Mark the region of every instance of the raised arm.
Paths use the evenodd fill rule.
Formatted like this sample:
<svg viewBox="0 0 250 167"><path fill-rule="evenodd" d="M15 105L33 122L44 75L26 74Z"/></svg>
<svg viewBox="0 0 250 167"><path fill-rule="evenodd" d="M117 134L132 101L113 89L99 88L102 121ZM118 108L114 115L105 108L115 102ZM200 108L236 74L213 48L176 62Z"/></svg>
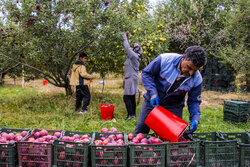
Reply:
<svg viewBox="0 0 250 167"><path fill-rule="evenodd" d="M124 41L123 43L125 50L127 54L127 57L130 58L133 56L134 56L138 55L130 48L130 45L126 35L126 33L122 32L123 37Z"/></svg>

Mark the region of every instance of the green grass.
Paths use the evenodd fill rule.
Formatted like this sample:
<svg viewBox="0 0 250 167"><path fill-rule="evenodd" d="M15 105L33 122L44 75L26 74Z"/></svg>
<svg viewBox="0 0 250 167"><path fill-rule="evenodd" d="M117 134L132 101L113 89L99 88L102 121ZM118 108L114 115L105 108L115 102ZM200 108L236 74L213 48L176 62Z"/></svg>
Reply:
<svg viewBox="0 0 250 167"><path fill-rule="evenodd" d="M66 130L89 132L98 131L103 127L110 127L112 123L102 120L101 121L100 110L100 103L106 103L113 104L115 107L114 116L119 124L113 124L119 131L128 132L126 133L133 132L137 122L137 120L125 121L126 113L125 105L123 101L122 94L113 94L92 92L91 103L89 107L89 114L81 115L74 112L75 98L68 98L63 94L59 94L39 93L38 89L32 88L27 88L4 86L6 87L0 87L0 127L19 128L30 128ZM223 122L223 110L222 106L214 108L208 107L202 109L201 122L196 132L209 132L213 131L228 132L239 132L248 130L249 132L250 123L239 123ZM185 107L183 115L184 120L188 121L189 114L187 109ZM140 103L137 107L137 117L139 114L140 108L143 100Z"/></svg>

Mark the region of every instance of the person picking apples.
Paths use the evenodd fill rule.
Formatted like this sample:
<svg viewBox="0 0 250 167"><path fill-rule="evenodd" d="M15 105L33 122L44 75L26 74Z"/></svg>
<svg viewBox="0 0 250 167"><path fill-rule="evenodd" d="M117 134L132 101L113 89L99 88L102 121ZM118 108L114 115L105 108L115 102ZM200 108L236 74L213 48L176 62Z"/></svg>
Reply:
<svg viewBox="0 0 250 167"><path fill-rule="evenodd" d="M144 101L141 108L137 125L134 132L135 134L142 133L149 133L150 128L145 124L145 120L153 108L160 105L174 114L182 119L182 114L185 101L185 95L188 93L187 103L190 116L189 118L191 122L190 125L190 130L185 133L189 134L192 133L196 130L198 125L200 121L200 105L201 101L202 79L199 69L205 65L207 61L206 54L202 47L198 46L191 46L186 49L184 54L170 53L165 53L160 55L153 60L146 68L142 70L142 83L144 87L147 91L144 95L145 100Z"/></svg>
<svg viewBox="0 0 250 167"><path fill-rule="evenodd" d="M94 74L91 74L93 75L87 73L86 68L84 64L87 60L87 54L86 54L83 52L82 51L79 55L79 60L75 62L74 66L73 64L72 72L70 80L70 85L72 85L76 86L76 99L75 110L77 113L80 109L83 101L83 104L82 109L79 113L81 114L86 113L88 113L87 108L87 107L90 103L90 92L88 87L88 83L94 78Z"/></svg>
<svg viewBox="0 0 250 167"><path fill-rule="evenodd" d="M136 115L136 100L135 96L138 91L139 91L138 87L139 81L139 73L138 73L143 51L141 46L135 43L133 49L130 48L130 46L129 42L127 38L127 34L123 32L122 34L123 36L124 42L124 46L127 56L124 66L124 94L123 98L127 111L127 116L126 120L135 119Z"/></svg>

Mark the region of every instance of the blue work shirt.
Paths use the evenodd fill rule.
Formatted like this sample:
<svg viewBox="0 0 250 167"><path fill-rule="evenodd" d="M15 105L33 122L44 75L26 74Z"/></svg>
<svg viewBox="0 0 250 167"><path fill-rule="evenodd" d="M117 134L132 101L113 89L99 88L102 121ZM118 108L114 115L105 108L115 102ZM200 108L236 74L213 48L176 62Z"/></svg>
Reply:
<svg viewBox="0 0 250 167"><path fill-rule="evenodd" d="M182 119L182 111L184 106L186 93L188 92L188 97L187 101L188 109L190 114L189 121L195 120L200 121L200 109L201 97L202 81L202 77L199 71L197 71L191 76L186 78L177 89L170 93L167 92L171 87L175 80L178 74L178 65L182 59L182 55L174 53L166 53L160 55L151 62L142 72L142 83L147 92L144 96L145 100L150 101L151 97L156 94L159 96L159 105L167 109Z"/></svg>

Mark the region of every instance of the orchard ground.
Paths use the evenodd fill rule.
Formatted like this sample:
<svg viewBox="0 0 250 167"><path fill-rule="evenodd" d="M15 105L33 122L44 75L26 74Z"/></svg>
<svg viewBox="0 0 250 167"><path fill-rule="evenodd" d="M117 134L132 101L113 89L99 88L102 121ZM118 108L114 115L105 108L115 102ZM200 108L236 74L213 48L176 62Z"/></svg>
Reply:
<svg viewBox="0 0 250 167"><path fill-rule="evenodd" d="M95 79L90 85L91 97L91 102L88 109L90 113L82 115L74 112L75 96L66 98L64 88L59 88L50 84L44 85L42 79L31 81L25 83L25 88L21 88L21 79L17 79L14 84L13 79L6 78L4 86L0 87L0 127L21 128L31 128L65 130L88 132L97 131L104 127L110 128L111 124L109 121L105 121L101 119L100 110L100 104L112 104L115 106L114 117L118 123L113 124L118 130L128 133L133 132L137 122L141 105L143 101L142 95L145 91L140 80L139 88L142 93L139 100L139 95L135 96L140 103L137 107L137 120L124 121L127 115L125 105L123 101L123 81L121 76L108 75L105 80L104 90L102 94L103 85L98 84L103 79L99 78ZM223 122L223 106L224 100L238 99L241 100L250 100L250 93L237 93L233 92L225 93L210 91L204 91L202 94L203 101L201 105L201 122L196 132L209 132L213 131L228 132L238 132L250 130L250 122L246 123L239 123ZM187 121L189 116L187 108L186 106L184 109L183 119Z"/></svg>

